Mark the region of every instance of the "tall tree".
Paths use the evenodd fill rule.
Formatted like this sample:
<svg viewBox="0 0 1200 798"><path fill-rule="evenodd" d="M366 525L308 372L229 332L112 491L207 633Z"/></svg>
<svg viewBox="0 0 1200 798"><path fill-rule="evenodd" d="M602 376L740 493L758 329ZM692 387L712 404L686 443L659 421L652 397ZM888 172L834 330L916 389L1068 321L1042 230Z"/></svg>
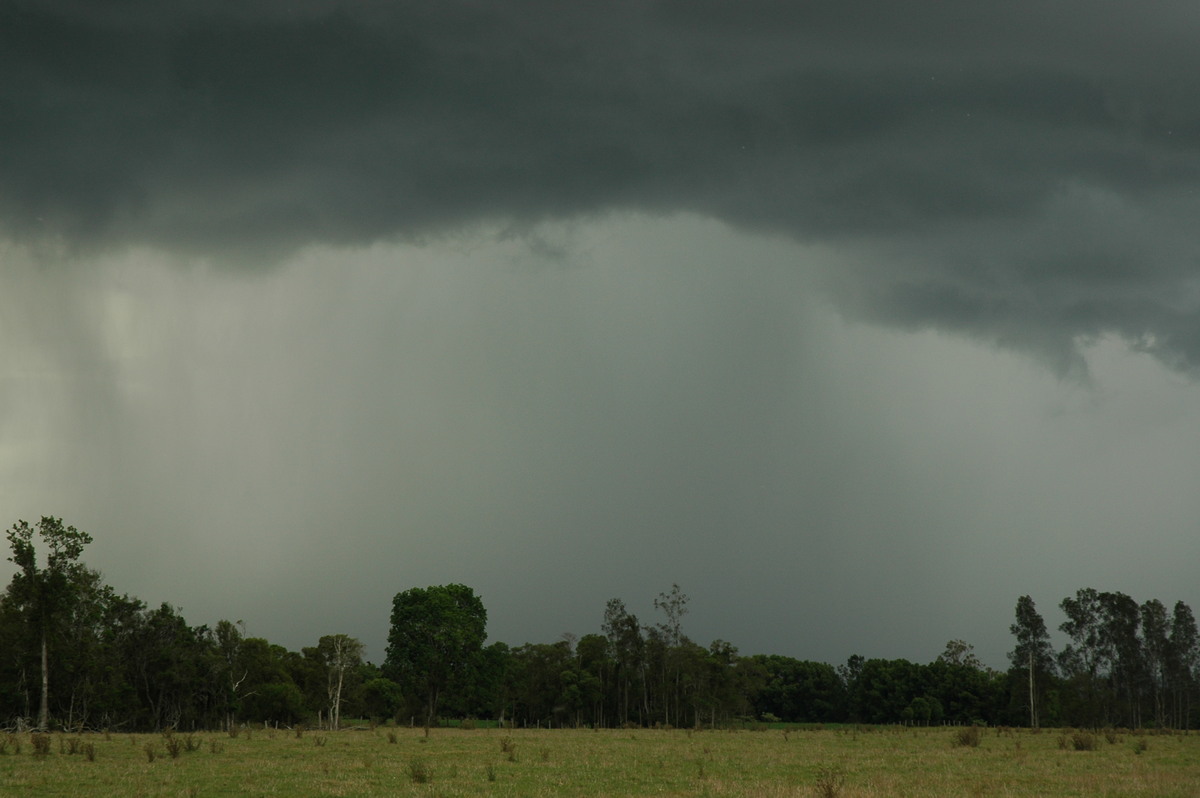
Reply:
<svg viewBox="0 0 1200 798"><path fill-rule="evenodd" d="M436 719L439 702L445 689L461 682L481 649L486 636L486 611L481 601L468 586L458 584L415 588L395 595L384 668L386 674L399 683L406 692L423 695L426 724L431 726Z"/></svg>
<svg viewBox="0 0 1200 798"><path fill-rule="evenodd" d="M1096 726L1102 722L1104 711L1102 704L1103 694L1098 688L1101 674L1106 671L1110 657L1103 643L1102 624L1102 609L1098 592L1091 588L1078 589L1074 598L1064 598L1059 607L1068 619L1058 628L1070 637L1072 643L1067 645L1059 655L1059 664L1065 678L1070 680L1082 705L1076 709L1077 718L1083 725Z"/></svg>
<svg viewBox="0 0 1200 798"><path fill-rule="evenodd" d="M984 669L983 664L975 653L973 646L960 639L955 639L947 642L945 649L938 657L936 661L948 665L965 667L980 670Z"/></svg>
<svg viewBox="0 0 1200 798"><path fill-rule="evenodd" d="M1019 673L1025 682L1031 728L1039 728L1039 704L1049 679L1054 670L1054 656L1045 624L1032 599L1026 595L1019 598L1015 610L1016 622L1010 626L1010 631L1017 639L1017 646L1009 655L1015 673Z"/></svg>
<svg viewBox="0 0 1200 798"><path fill-rule="evenodd" d="M344 634L321 636L317 648L318 656L326 669L327 694L329 701L329 713L331 728L337 730L340 726L340 720L342 699L347 673L358 666L361 662L363 647L362 643L356 639Z"/></svg>
<svg viewBox="0 0 1200 798"><path fill-rule="evenodd" d="M1162 729L1166 724L1166 685L1169 678L1170 621L1165 607L1158 599L1152 599L1145 602L1140 608L1143 634L1143 647L1145 658L1145 670L1154 703L1155 724Z"/></svg>
<svg viewBox="0 0 1200 798"><path fill-rule="evenodd" d="M646 710L645 675L645 640L637 616L628 612L622 600L614 598L607 602L604 615L603 630L609 641L616 667L616 676L619 694L618 700L617 720L619 725L629 722L631 707L630 702L634 695L638 695L638 719L643 721ZM635 687L640 686L640 693Z"/></svg>
<svg viewBox="0 0 1200 798"><path fill-rule="evenodd" d="M1137 727L1141 725L1140 688L1144 681L1146 672L1142 641L1140 635L1141 614L1139 605L1130 597L1120 592L1104 592L1099 595L1101 610L1101 638L1102 644L1111 658L1110 680L1116 697L1124 699L1123 714L1118 707L1118 720L1126 725Z"/></svg>
<svg viewBox="0 0 1200 798"><path fill-rule="evenodd" d="M1177 601L1173 609L1169 639L1168 670L1171 687L1173 710L1176 726L1187 729L1191 727L1190 719L1191 709L1190 698L1193 690L1195 669L1200 656L1200 635L1197 630L1197 625L1190 607L1182 601Z"/></svg>
<svg viewBox="0 0 1200 798"><path fill-rule="evenodd" d="M49 727L49 655L50 639L63 614L70 610L84 584L99 576L78 562L84 547L93 541L90 536L72 526L64 526L61 519L44 515L35 527L20 519L6 534L13 554L8 559L19 567L9 587L9 598L20 608L39 638L41 670L41 688L37 728L43 730ZM34 540L35 532L46 549L45 565L39 568Z"/></svg>

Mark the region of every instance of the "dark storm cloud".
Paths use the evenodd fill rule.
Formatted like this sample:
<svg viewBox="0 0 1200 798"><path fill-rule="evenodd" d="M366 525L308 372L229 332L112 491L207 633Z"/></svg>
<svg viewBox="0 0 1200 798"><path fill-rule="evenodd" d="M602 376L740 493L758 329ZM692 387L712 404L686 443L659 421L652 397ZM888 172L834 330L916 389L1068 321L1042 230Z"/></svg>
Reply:
<svg viewBox="0 0 1200 798"><path fill-rule="evenodd" d="M605 3L508 2L234 4L7 3L0 19L0 221L10 237L82 248L145 243L248 262L271 259L307 243L357 244L385 238L419 238L485 219L515 225L612 209L701 212L742 226L847 245L859 255L828 275L828 286L853 313L907 327L942 327L1039 353L1066 371L1079 366L1077 342L1113 332L1183 368L1200 364L1195 220L1200 180L1200 69L1194 15L1183 4L1059 3L629 2Z"/></svg>

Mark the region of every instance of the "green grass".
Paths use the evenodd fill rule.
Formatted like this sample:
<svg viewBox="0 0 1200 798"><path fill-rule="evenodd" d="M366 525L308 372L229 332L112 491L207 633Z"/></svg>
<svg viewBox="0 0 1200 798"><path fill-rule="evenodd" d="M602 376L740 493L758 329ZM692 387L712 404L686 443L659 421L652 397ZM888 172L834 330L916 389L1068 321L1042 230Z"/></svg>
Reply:
<svg viewBox="0 0 1200 798"><path fill-rule="evenodd" d="M0 756L0 795L161 797L198 796L767 796L841 796L845 798L896 796L1200 796L1200 735L1136 735L1125 731L1111 744L1102 733L1095 751L1079 751L1058 742L1072 733L986 730L978 747L954 746L954 729L848 728L748 731L562 730L434 729L428 739L421 728L307 733L298 739L292 732L255 730L251 737L210 733L197 735L195 749L171 758L160 735L83 734L75 754L69 754L68 735L55 735L49 754L37 758L26 734ZM89 742L94 748L94 762L81 753ZM154 761L148 761L146 745L158 748ZM388 730L398 735L395 745L387 741Z"/></svg>

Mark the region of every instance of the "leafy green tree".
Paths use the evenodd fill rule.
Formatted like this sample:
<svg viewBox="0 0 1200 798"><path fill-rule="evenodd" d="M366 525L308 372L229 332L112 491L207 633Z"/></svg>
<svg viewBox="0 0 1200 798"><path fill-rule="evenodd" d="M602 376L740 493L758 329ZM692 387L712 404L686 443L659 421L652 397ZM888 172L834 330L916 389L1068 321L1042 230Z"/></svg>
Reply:
<svg viewBox="0 0 1200 798"><path fill-rule="evenodd" d="M622 600L614 598L607 601L602 629L609 641L614 662L614 677L618 692L617 703L617 724L622 725L630 722L632 705L636 703L639 721L644 723L644 715L648 711L646 692L646 643L641 626L636 615L629 613Z"/></svg>
<svg viewBox="0 0 1200 798"><path fill-rule="evenodd" d="M1165 606L1158 599L1152 599L1145 602L1140 608L1143 637L1143 644L1145 671L1153 700L1155 723L1160 729L1166 725L1166 686L1169 680L1170 630L1170 620Z"/></svg>
<svg viewBox="0 0 1200 798"><path fill-rule="evenodd" d="M1075 597L1063 598L1060 607L1067 619L1058 628L1070 637L1071 641L1058 655L1059 666L1074 695L1074 704L1071 708L1073 717L1081 725L1094 727L1102 723L1106 714L1107 691L1101 689L1101 678L1107 674L1111 656L1103 644L1102 625L1102 609L1099 592L1091 588L1077 590Z"/></svg>
<svg viewBox="0 0 1200 798"><path fill-rule="evenodd" d="M390 679L382 677L375 677L364 682L361 689L361 695L363 708L369 717L376 720L394 719L403 702L403 697L400 686Z"/></svg>
<svg viewBox="0 0 1200 798"><path fill-rule="evenodd" d="M1169 638L1168 667L1169 680L1176 727L1191 729L1191 696L1194 688L1196 667L1200 657L1200 637L1192 610L1185 602L1177 601L1173 609Z"/></svg>
<svg viewBox="0 0 1200 798"><path fill-rule="evenodd" d="M983 664L974 653L974 647L959 638L947 642L945 649L935 661L954 666L960 666L979 670L983 670Z"/></svg>
<svg viewBox="0 0 1200 798"><path fill-rule="evenodd" d="M1010 626L1010 632L1017 638L1017 645L1009 655L1012 665L1011 673L1020 674L1027 688L1023 692L1026 697L1031 728L1039 728L1039 705L1044 698L1054 671L1054 656L1045 624L1032 599L1026 595L1019 598L1015 610L1016 622Z"/></svg>
<svg viewBox="0 0 1200 798"><path fill-rule="evenodd" d="M486 611L482 602L469 587L459 584L414 588L396 595L394 599L384 669L408 693L423 696L426 725L432 725L436 720L439 703L446 690L467 682L468 671L473 667L486 636Z"/></svg>
<svg viewBox="0 0 1200 798"><path fill-rule="evenodd" d="M1118 710L1117 720L1125 725L1138 728L1142 723L1141 712L1140 692L1146 676L1145 660L1140 632L1141 615L1139 605L1130 597L1120 592L1104 592L1099 595L1101 610L1101 644L1111 658L1110 681L1113 693L1121 704Z"/></svg>
<svg viewBox="0 0 1200 798"><path fill-rule="evenodd" d="M845 719L846 699L844 682L833 666L823 663L805 661L778 655L756 655L752 658L766 671L766 680L756 697L754 708L757 715L769 714L788 722L840 722Z"/></svg>
<svg viewBox="0 0 1200 798"><path fill-rule="evenodd" d="M49 703L50 641L66 614L72 609L85 585L98 579L98 575L79 562L84 547L93 541L90 536L72 526L64 526L61 519L44 515L35 527L20 519L6 534L13 554L9 558L19 569L9 586L7 597L22 613L40 642L41 686L37 728L45 731L49 726ZM36 533L46 550L45 565L39 568L34 538Z"/></svg>

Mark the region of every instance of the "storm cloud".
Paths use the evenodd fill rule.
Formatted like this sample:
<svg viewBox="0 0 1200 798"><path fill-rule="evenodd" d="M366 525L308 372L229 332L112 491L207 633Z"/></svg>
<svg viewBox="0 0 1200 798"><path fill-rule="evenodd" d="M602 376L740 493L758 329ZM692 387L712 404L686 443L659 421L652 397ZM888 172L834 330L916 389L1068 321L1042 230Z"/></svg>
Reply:
<svg viewBox="0 0 1200 798"><path fill-rule="evenodd" d="M940 327L1040 353L1064 370L1083 368L1075 344L1112 332L1188 370L1200 356L1193 223L1197 210L1200 73L1190 12L1175 3L1135 9L1120 3L919 4L622 2L599 4L519 3L267 4L88 5L7 3L1 34L0 220L14 239L90 248L146 244L262 265L310 243L359 245L378 240L418 240L482 220L516 226L614 210L697 213L807 241L845 241L865 251L828 278L833 292L851 313L911 328Z"/></svg>
<svg viewBox="0 0 1200 798"><path fill-rule="evenodd" d="M715 2L95 3L12 1L0 4L0 231L3 278L5 500L26 515L59 514L106 539L103 566L125 588L212 615L251 615L290 646L343 630L369 640L377 659L390 595L413 585L462 580L479 588L508 642L594 628L605 599L620 593L633 605L680 581L713 633L751 649L835 659L853 652L933 658L937 644L987 626L982 652L999 665L1011 602L1039 585L1065 596L1084 583L1173 601L1150 581L1116 585L1139 555L1120 531L1149 526L1164 538L1152 561L1167 586L1183 585L1195 468L1192 376L1199 365L1200 62L1195 15L1184 4ZM297 614L298 595L334 581L344 599ZM1098 537L1112 556L1080 562ZM793 590L837 598L837 613ZM548 607L542 591L578 593ZM921 623L897 620L909 602Z"/></svg>

